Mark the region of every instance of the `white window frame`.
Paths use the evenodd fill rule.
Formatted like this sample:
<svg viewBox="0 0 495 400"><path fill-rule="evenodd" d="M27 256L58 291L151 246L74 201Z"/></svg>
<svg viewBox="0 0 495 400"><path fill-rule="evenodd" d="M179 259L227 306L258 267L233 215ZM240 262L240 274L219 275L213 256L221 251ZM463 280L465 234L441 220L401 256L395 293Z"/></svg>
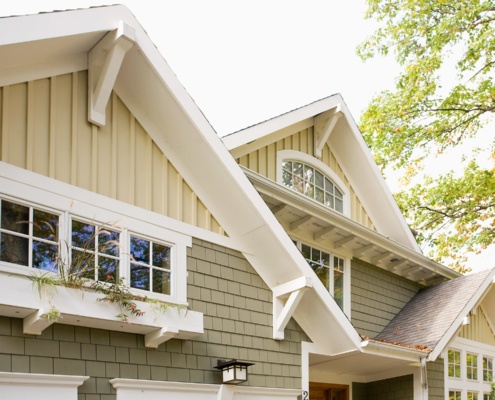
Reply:
<svg viewBox="0 0 495 400"><path fill-rule="evenodd" d="M343 283L344 296L343 297L343 311L349 319L350 318L351 308L351 295L350 272L351 264L349 258L344 256L341 254L316 246L309 242L295 238L291 238L300 252L303 244L317 250L322 251L329 254L330 258L330 265L328 266L330 273L329 282L331 287L326 288L333 297L334 290L333 286L334 280L334 256L344 260Z"/></svg>
<svg viewBox="0 0 495 400"><path fill-rule="evenodd" d="M350 194L349 190L345 184L332 169L321 161L305 153L293 150L281 150L277 152L277 164L276 179L278 184L283 184L282 175L283 177L283 161L299 161L313 167L321 172L330 180L334 183L343 194L343 210L342 214L345 216L350 217L351 212L350 203ZM324 205L309 197L299 192L295 192L316 203ZM339 213L332 207L326 207Z"/></svg>
<svg viewBox="0 0 495 400"><path fill-rule="evenodd" d="M96 225L104 225L115 222L122 230L121 237L126 246L128 231L140 236L144 236L172 247L171 262L171 270L172 278L170 295L149 292L131 288L131 292L141 296L145 293L148 297L181 305L187 305L187 248L192 246L192 237L172 229L177 226L177 222L167 217L58 181L53 180L25 170L15 168L15 174L6 174L8 178L0 174L0 183L2 190L2 197L9 201L59 214L60 218L59 232L61 237L70 238L71 224L71 218L87 221ZM0 272L22 275L31 275L33 268L0 261ZM121 276L125 278L127 284L129 275L128 266L125 255L121 259ZM2 169L8 169L13 168L1 162ZM64 253L64 245L61 245L62 257L67 257Z"/></svg>
<svg viewBox="0 0 495 400"><path fill-rule="evenodd" d="M482 399L485 394L491 392L491 382L487 382L483 380L483 357L495 358L495 347L487 344L463 338L457 337L451 344L441 355L444 359L445 393L445 398L448 399L449 391L456 390L462 392L461 400L467 400L468 392L478 393L478 400ZM453 350L460 351L461 355L461 377L457 378L448 376L448 350ZM477 356L477 380L468 379L467 374L467 354L473 354Z"/></svg>

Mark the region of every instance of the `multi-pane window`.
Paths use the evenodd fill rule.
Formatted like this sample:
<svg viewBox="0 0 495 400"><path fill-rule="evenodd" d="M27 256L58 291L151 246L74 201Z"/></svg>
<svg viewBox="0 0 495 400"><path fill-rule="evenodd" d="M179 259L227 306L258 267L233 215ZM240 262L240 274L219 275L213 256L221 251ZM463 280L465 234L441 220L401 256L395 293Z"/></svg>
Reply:
<svg viewBox="0 0 495 400"><path fill-rule="evenodd" d="M449 392L449 400L461 400L461 391L451 390Z"/></svg>
<svg viewBox="0 0 495 400"><path fill-rule="evenodd" d="M0 227L0 261L7 262L23 266L52 271L57 271L59 248L59 215L33 207L19 204L9 201L0 199L1 206Z"/></svg>
<svg viewBox="0 0 495 400"><path fill-rule="evenodd" d="M282 183L289 188L305 195L341 213L344 213L344 206L343 193L330 179L317 169L304 163L297 161L284 161L282 164Z"/></svg>
<svg viewBox="0 0 495 400"><path fill-rule="evenodd" d="M328 289L342 310L344 306L344 259L336 256L332 256L330 253L317 249L305 244L301 244L301 251L303 255L316 274L322 282Z"/></svg>
<svg viewBox="0 0 495 400"><path fill-rule="evenodd" d="M111 225L103 225L61 212L59 214L38 208L0 199L0 261L17 265L63 273L67 277L81 277L93 280L115 283L126 277L126 281L131 287L159 294L171 295L172 262L171 258L173 245L163 243L157 240L141 237ZM63 224L70 229L60 229L61 221L67 219Z"/></svg>
<svg viewBox="0 0 495 400"><path fill-rule="evenodd" d="M477 375L478 369L477 365L478 361L478 356L474 354L470 353L466 353L466 369L467 379L472 380L477 380L478 378L478 373Z"/></svg>
<svg viewBox="0 0 495 400"><path fill-rule="evenodd" d="M486 382L492 382L493 378L493 358L489 357L483 357L482 363L483 365L483 381Z"/></svg>
<svg viewBox="0 0 495 400"><path fill-rule="evenodd" d="M478 400L478 393L476 392L467 392L467 400Z"/></svg>
<svg viewBox="0 0 495 400"><path fill-rule="evenodd" d="M483 396L483 400L493 400L493 396L489 393L484 393Z"/></svg>
<svg viewBox="0 0 495 400"><path fill-rule="evenodd" d="M71 260L69 273L78 274L86 278L94 280L116 282L119 280L120 250L120 232L94 224L73 219L71 233Z"/></svg>
<svg viewBox="0 0 495 400"><path fill-rule="evenodd" d="M449 351L448 349L448 376L451 377L460 378L461 376L461 355L460 351L450 349Z"/></svg>
<svg viewBox="0 0 495 400"><path fill-rule="evenodd" d="M170 284L171 270L171 247L154 241L131 235L130 246L131 264L130 268L131 276L131 285L132 287L156 293L170 294L171 288Z"/></svg>

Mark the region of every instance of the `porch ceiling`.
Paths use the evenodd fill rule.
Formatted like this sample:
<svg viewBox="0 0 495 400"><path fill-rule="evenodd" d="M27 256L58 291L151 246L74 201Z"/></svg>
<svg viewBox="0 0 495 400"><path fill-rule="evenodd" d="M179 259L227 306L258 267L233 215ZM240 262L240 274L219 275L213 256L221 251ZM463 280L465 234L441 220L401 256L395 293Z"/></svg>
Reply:
<svg viewBox="0 0 495 400"><path fill-rule="evenodd" d="M352 353L348 353L336 356L329 356L314 354L309 354L309 362L310 380L318 380L318 376L326 376L330 375L335 376L350 376L355 380L362 382L369 382L384 379L391 377L412 373L414 368L419 368L419 361L414 361L363 353L357 351Z"/></svg>
<svg viewBox="0 0 495 400"><path fill-rule="evenodd" d="M313 242L318 242L330 249L350 252L355 257L423 285L428 286L459 276L456 272L433 261L415 251L353 221L337 212L315 202L256 173L244 168L244 171L259 193L289 235L309 237Z"/></svg>

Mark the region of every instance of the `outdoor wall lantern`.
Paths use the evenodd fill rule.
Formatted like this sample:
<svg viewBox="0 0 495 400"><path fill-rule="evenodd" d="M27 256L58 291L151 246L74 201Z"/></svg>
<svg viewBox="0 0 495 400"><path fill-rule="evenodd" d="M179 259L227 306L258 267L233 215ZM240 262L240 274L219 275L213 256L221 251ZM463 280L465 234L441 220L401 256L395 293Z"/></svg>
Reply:
<svg viewBox="0 0 495 400"><path fill-rule="evenodd" d="M242 362L235 359L230 360L217 360L217 364L214 368L221 370L223 375L223 384L238 384L247 381L248 375L247 367L255 364L252 363Z"/></svg>

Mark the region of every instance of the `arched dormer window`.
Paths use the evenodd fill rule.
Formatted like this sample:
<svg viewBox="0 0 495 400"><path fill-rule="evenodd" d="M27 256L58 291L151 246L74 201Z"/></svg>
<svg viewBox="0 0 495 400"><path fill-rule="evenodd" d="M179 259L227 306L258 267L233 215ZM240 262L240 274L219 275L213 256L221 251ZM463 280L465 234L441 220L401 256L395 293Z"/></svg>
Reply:
<svg viewBox="0 0 495 400"><path fill-rule="evenodd" d="M347 189L333 171L327 166L320 161L313 158L304 153L289 150L279 151L279 182L285 186L345 215L348 215L348 198Z"/></svg>

